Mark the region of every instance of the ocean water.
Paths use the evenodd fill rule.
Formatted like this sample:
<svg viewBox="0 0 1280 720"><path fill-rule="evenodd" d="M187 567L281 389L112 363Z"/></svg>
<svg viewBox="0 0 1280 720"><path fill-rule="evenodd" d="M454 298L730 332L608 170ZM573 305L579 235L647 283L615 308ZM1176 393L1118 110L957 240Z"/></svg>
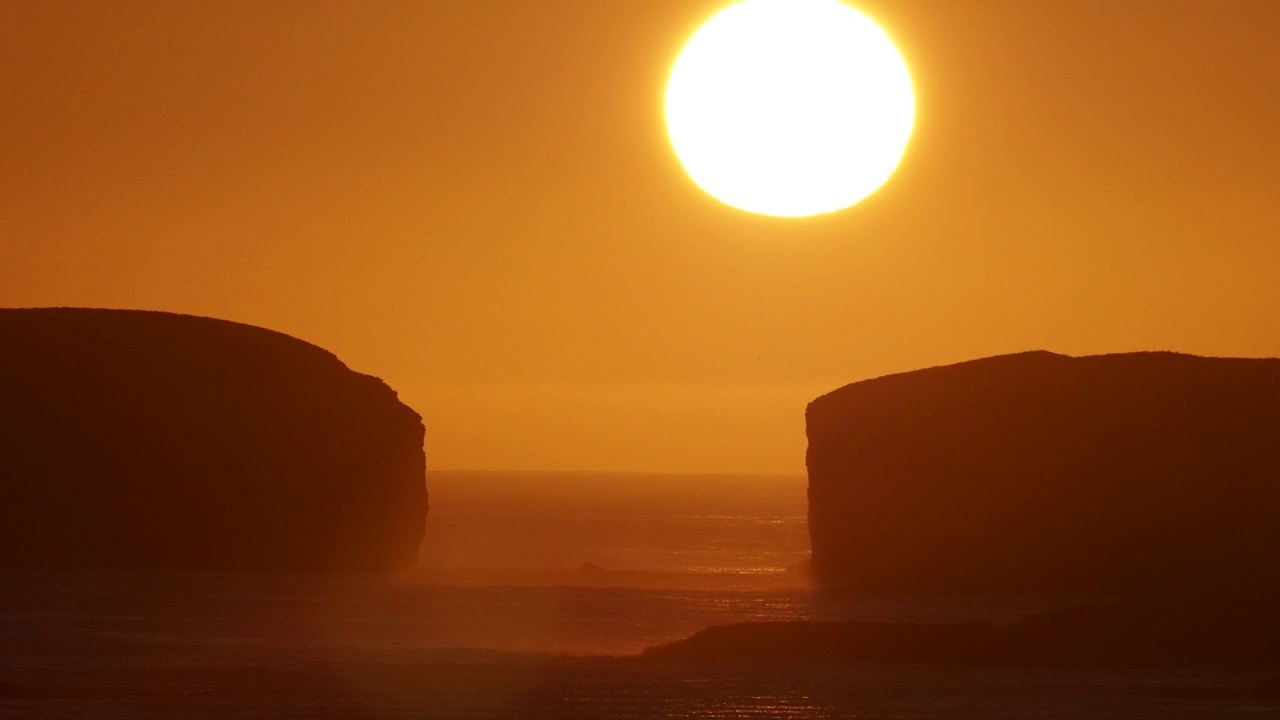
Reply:
<svg viewBox="0 0 1280 720"><path fill-rule="evenodd" d="M806 478L802 476L716 476L572 473L436 473L429 478L431 511L421 557L424 570L457 580L471 573L481 582L592 582L591 574L598 583L759 587L806 584L806 577L795 571L808 555Z"/></svg>
<svg viewBox="0 0 1280 720"><path fill-rule="evenodd" d="M1119 669L1102 671L961 668L911 665L785 663L768 660L698 663L657 662L636 656L640 649L686 636L708 625L759 619L853 619L1006 622L1033 610L1088 600L1067 598L924 597L828 594L809 587L803 569L806 551L803 478L456 474L431 478L432 514L421 569L397 578L142 573L11 573L0 576L0 718L939 718L1280 718L1279 682L1266 675L1204 670Z"/></svg>

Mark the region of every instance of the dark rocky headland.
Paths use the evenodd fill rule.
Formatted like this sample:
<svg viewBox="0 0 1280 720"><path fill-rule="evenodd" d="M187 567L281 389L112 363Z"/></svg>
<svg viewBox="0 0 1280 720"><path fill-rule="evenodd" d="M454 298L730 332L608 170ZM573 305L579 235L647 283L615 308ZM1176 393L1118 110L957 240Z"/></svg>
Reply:
<svg viewBox="0 0 1280 720"><path fill-rule="evenodd" d="M769 657L825 661L915 662L984 665L1074 666L1155 665L1278 668L1280 657L1280 360L1207 358L1169 353L1141 353L1075 358L1034 351L905 373L849 385L812 402L807 413L810 520L814 573L835 592L900 592L997 595L1120 596L1120 601L1032 614L1009 625L858 622L775 622L711 627L683 641L648 650L646 656L658 659Z"/></svg>
<svg viewBox="0 0 1280 720"><path fill-rule="evenodd" d="M1170 353L1141 353L1077 357L1032 351L888 376L848 385L813 401L807 409L810 528L815 576L824 584L868 591L1121 596L1163 590L1198 593L1222 586L1274 586L1280 573L1280 360L1209 358Z"/></svg>
<svg viewBox="0 0 1280 720"><path fill-rule="evenodd" d="M0 310L0 568L132 568L384 572L413 566L423 536L427 506L422 421L382 380L350 370L330 352L280 333L228 321L158 312L55 308Z"/></svg>

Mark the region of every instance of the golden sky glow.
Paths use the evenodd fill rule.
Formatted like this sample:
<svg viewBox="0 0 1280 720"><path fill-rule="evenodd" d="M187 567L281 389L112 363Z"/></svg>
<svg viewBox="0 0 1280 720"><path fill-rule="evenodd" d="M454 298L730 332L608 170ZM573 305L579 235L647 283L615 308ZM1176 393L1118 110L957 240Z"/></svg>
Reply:
<svg viewBox="0 0 1280 720"><path fill-rule="evenodd" d="M917 115L911 141L891 181L850 210L797 221L742 213L699 192L672 152L662 105L669 73L685 41L728 3L718 1L476 0L225 2L9 0L0 11L0 304L152 308L220 317L278 329L331 349L355 369L384 377L425 417L431 467L802 472L804 404L818 394L859 378L1036 347L1073 354L1160 349L1219 355L1280 356L1280 82L1280 4L1271 0L1075 0L881 0L851 3L886 30L911 68Z"/></svg>
<svg viewBox="0 0 1280 720"><path fill-rule="evenodd" d="M840 0L752 0L731 5L701 27L678 58L666 91L665 105L668 127L676 153L696 183L708 193L739 209L781 217L800 217L835 211L852 205L880 187L896 167L905 148L914 119L914 100L908 71L889 38L873 22Z"/></svg>

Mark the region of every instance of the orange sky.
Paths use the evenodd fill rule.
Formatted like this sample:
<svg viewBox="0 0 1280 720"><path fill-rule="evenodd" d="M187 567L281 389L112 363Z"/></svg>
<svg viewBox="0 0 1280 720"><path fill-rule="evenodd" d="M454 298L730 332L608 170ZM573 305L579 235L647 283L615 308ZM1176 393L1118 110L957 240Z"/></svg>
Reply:
<svg viewBox="0 0 1280 720"><path fill-rule="evenodd" d="M880 21L907 57L918 95L916 132L899 171L879 193L849 211L804 221L763 218L724 207L695 189L669 150L660 106L666 75L682 43L724 0L419 0L415 2L73 2L3 0L0 11L0 305L150 308L227 318L277 329L331 349L353 368L385 378L425 419L432 468L803 472L803 406L821 392L874 375L1036 347L1073 354L1162 349L1217 355L1280 356L1280 3L1273 0L1075 0L881 0L853 3Z"/></svg>

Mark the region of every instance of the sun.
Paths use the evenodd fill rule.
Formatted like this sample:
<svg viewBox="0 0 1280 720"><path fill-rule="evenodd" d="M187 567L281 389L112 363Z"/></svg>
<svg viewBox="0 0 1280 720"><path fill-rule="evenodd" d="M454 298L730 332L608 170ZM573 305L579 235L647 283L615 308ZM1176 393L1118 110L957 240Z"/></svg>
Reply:
<svg viewBox="0 0 1280 720"><path fill-rule="evenodd" d="M914 126L915 96L906 64L888 36L871 20L839 0L745 0L720 11L696 32L676 61L665 94L666 121L675 152L695 183L720 201L746 211L774 216L801 217L836 211L855 204L879 188L897 168Z"/></svg>

